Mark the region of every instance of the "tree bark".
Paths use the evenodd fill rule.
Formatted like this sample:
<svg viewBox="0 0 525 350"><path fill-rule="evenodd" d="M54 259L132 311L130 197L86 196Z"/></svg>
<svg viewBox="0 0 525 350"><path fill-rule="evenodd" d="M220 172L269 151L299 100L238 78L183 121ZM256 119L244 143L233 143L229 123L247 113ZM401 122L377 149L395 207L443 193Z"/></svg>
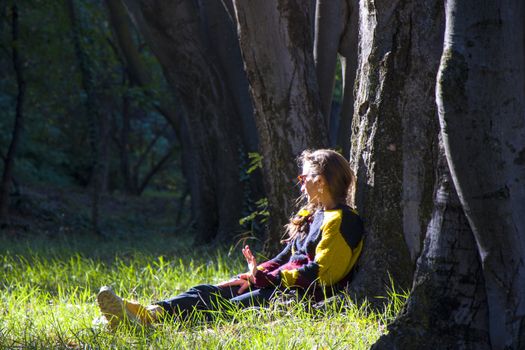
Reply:
<svg viewBox="0 0 525 350"><path fill-rule="evenodd" d="M446 2L447 22L443 53L438 77L437 94L441 127L447 158L453 181L476 241L481 259L489 312L490 339L493 349L514 348L523 348L525 344L525 149L524 82L524 3L518 0L503 3L484 1L450 1Z"/></svg>
<svg viewBox="0 0 525 350"><path fill-rule="evenodd" d="M319 95L313 62L311 25L312 21L311 5L307 2L287 0L269 1L234 1L240 44L254 105L261 152L263 156L263 172L270 213L269 229L265 245L265 252L271 252L279 249L279 242L282 236L283 227L292 211L294 192L294 180L297 174L297 169L292 160L304 149L322 147L328 144L328 134L325 122L320 111Z"/></svg>
<svg viewBox="0 0 525 350"><path fill-rule="evenodd" d="M405 350L418 349L490 349L488 326L488 312L481 265L474 238L450 178L443 147L440 147L440 158L432 218L428 226L423 252L418 261L410 297L403 312L389 328L388 334L380 338L371 349L401 349Z"/></svg>
<svg viewBox="0 0 525 350"><path fill-rule="evenodd" d="M242 132L242 127L235 109L232 104L233 99L228 89L224 87L225 78L210 53L212 49L208 46L198 8L193 1L183 0L168 2L153 0L125 0L128 10L161 64L180 107L183 111L184 121L187 126L187 133L183 132L192 154L191 168L187 179L191 190L192 207L195 217L198 243L229 239L237 232L243 200L243 190L239 180L239 148L243 146L239 136Z"/></svg>
<svg viewBox="0 0 525 350"><path fill-rule="evenodd" d="M9 201L9 191L11 186L15 164L15 158L20 138L24 125L24 113L23 109L24 105L26 87L26 83L24 77L23 63L20 55L19 26L18 7L14 3L11 8L11 14L12 20L11 24L12 30L12 60L17 83L17 90L15 114L15 118L11 141L6 155L4 159L4 166L0 188L0 223L4 223L8 221Z"/></svg>
<svg viewBox="0 0 525 350"><path fill-rule="evenodd" d="M409 289L413 271L413 264L420 251L423 230L430 217L435 164L438 128L433 88L441 50L443 18L442 9L436 0L427 0L416 4L411 1L368 0L360 2L360 51L356 100L353 125L352 145L350 159L358 178L357 207L364 218L367 233L366 244L360 263L362 267L350 287L352 293L370 298L385 294L385 287L390 285L390 276L399 289Z"/></svg>

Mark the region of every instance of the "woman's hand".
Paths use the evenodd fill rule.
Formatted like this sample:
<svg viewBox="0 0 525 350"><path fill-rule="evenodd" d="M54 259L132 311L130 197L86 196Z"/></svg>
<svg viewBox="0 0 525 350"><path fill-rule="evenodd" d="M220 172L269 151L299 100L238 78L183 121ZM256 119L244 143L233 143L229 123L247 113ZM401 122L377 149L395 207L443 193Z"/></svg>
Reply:
<svg viewBox="0 0 525 350"><path fill-rule="evenodd" d="M239 279L248 280L249 280L251 275L251 273L247 272L245 273L240 274L237 276Z"/></svg>
<svg viewBox="0 0 525 350"><path fill-rule="evenodd" d="M250 249L248 245L246 245L242 251L245 258L248 264L248 268L249 270L248 272L250 281L253 282L253 277L257 271L257 264L255 256L253 254Z"/></svg>
<svg viewBox="0 0 525 350"><path fill-rule="evenodd" d="M242 250L244 256L248 264L249 272L241 274L238 277L231 280L220 283L216 286L221 287L232 287L239 286L238 294L243 294L250 286L254 281L253 277L257 270L257 264L256 259L250 249L247 244Z"/></svg>
<svg viewBox="0 0 525 350"><path fill-rule="evenodd" d="M239 288L239 294L241 294L249 287L250 283L248 280L244 279L236 278L232 278L234 279L217 284L218 287L234 287L238 286Z"/></svg>
<svg viewBox="0 0 525 350"><path fill-rule="evenodd" d="M228 281L222 282L217 285L217 286L221 288L228 287L234 287L238 286L239 288L237 294L242 294L248 289L250 285L250 281L247 279L237 278L235 278Z"/></svg>

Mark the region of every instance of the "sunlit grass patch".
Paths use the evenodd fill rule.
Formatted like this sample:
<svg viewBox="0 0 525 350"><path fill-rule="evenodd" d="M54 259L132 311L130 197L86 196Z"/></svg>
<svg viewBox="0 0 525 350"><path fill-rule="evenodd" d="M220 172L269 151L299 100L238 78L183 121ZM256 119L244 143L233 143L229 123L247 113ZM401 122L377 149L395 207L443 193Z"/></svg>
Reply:
<svg viewBox="0 0 525 350"><path fill-rule="evenodd" d="M307 302L275 303L270 308L256 309L229 309L224 312L212 314L211 321L198 320L169 322L150 328L123 325L113 332L107 328L96 305L95 296L101 285L111 285L117 294L146 303L176 295L194 285L205 283L217 283L245 269L245 265L240 256L228 256L228 249L194 249L173 237L155 238L148 240L94 242L88 238L58 239L51 242L35 239L30 243L1 240L0 265L0 348L88 348L205 349L210 348L233 349L290 349L294 348L341 349L366 349L383 333L404 301L405 294L392 294L394 300L385 300L385 311L381 313L371 311L367 304L355 305L347 295L340 302L328 304L322 308L315 308Z"/></svg>

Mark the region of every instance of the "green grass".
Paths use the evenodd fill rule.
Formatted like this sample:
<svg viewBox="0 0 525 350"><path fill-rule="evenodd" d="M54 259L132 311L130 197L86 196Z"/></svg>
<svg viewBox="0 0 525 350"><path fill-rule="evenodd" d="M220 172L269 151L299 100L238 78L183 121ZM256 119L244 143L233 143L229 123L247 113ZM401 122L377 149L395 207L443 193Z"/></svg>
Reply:
<svg viewBox="0 0 525 350"><path fill-rule="evenodd" d="M367 349L386 330L386 326L398 311L405 296L394 295L383 313L375 313L365 304L356 306L347 297L346 306L332 305L322 310L312 310L306 303L276 304L268 309L231 310L217 315L212 322L169 322L151 329L123 326L113 332L107 329L96 305L95 296L100 286L111 285L118 294L145 303L172 296L194 285L219 282L246 268L238 253L228 257L228 249L195 249L176 237L160 236L154 239L115 240L98 243L86 237L69 238L63 237L50 240L26 237L25 241L0 238L0 349L97 348L198 349Z"/></svg>

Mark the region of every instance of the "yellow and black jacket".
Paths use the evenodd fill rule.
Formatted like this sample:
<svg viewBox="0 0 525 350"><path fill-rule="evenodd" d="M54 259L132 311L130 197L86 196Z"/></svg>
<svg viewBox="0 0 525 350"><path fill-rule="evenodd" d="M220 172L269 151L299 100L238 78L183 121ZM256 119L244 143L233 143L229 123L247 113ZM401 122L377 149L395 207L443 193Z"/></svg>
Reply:
<svg viewBox="0 0 525 350"><path fill-rule="evenodd" d="M274 258L258 266L254 279L256 288L263 288L271 285L288 288L295 287L306 289L315 282L323 286L332 286L344 279L350 272L361 252L363 244L363 223L356 211L347 206L340 206L332 210L318 210L311 216L308 234L301 238L297 238L288 243L284 250Z"/></svg>

